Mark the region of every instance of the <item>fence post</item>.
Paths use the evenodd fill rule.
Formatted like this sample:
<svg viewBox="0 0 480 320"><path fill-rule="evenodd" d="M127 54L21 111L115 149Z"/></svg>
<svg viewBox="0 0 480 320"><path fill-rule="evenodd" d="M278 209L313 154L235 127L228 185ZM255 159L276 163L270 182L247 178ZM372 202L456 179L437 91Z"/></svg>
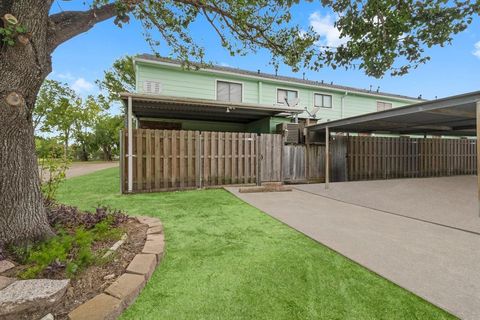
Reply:
<svg viewBox="0 0 480 320"><path fill-rule="evenodd" d="M259 133L256 137L256 151L257 155L256 160L256 183L259 187L261 184L261 162L262 158L261 149L261 142L260 140L261 136Z"/></svg>
<svg viewBox="0 0 480 320"><path fill-rule="evenodd" d="M329 164L330 160L329 149L329 139L330 135L329 128L327 127L324 129L326 130L325 135L325 141L326 145L325 150L325 189L328 189L329 187L329 180L330 176L329 172L330 168Z"/></svg>
<svg viewBox="0 0 480 320"><path fill-rule="evenodd" d="M128 143L128 183L127 188L128 192L132 192L133 190L133 144L132 111L132 106L133 102L131 96L128 97L127 110L127 123L128 137L127 135Z"/></svg>
<svg viewBox="0 0 480 320"><path fill-rule="evenodd" d="M202 145L201 141L202 133L198 131L195 131L195 141L196 145L195 152L195 160L196 158L195 165L195 173L196 187L198 188L202 188L202 171L203 169L201 164L202 162Z"/></svg>
<svg viewBox="0 0 480 320"><path fill-rule="evenodd" d="M120 171L120 193L123 194L124 192L125 173L124 162L125 153L124 142L124 131L122 128L119 133L119 137L120 155L119 161Z"/></svg>

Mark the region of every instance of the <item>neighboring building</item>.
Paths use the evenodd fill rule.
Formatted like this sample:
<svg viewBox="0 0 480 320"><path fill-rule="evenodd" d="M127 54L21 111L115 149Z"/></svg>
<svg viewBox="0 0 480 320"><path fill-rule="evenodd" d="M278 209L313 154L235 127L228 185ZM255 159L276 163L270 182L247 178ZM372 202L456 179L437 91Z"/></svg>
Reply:
<svg viewBox="0 0 480 320"><path fill-rule="evenodd" d="M222 131L265 132L273 132L278 123L290 122L298 120L310 123L324 122L416 103L423 100L400 95L366 90L318 82L237 69L229 67L212 66L197 70L185 70L178 61L144 54L135 57L136 93L132 94L134 101L133 115L139 120L139 127L159 129L172 129Z"/></svg>

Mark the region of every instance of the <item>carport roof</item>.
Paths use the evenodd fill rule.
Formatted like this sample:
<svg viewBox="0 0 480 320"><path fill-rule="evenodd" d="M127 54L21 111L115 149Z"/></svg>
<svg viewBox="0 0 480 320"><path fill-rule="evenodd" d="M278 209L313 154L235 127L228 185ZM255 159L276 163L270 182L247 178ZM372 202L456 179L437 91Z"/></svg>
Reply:
<svg viewBox="0 0 480 320"><path fill-rule="evenodd" d="M212 121L221 121L246 123L268 117L282 115L295 115L303 112L303 109L289 107L267 106L259 104L235 103L205 99L197 99L159 95L128 93L121 93L121 98L127 105L128 97L132 97L132 112L138 117L153 117L173 119L205 120Z"/></svg>
<svg viewBox="0 0 480 320"><path fill-rule="evenodd" d="M320 131L324 130L328 127L330 131L340 132L383 133L408 134L427 134L459 136L476 136L476 104L480 99L480 91L476 91L469 93L463 94L440 99L413 104L384 111L371 113L353 117L318 124L308 127L308 131Z"/></svg>

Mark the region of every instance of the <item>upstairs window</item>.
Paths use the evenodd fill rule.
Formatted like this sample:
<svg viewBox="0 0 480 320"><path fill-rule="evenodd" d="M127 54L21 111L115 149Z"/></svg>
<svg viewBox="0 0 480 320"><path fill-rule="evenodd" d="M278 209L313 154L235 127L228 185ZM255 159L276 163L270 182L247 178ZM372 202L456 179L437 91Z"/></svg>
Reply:
<svg viewBox="0 0 480 320"><path fill-rule="evenodd" d="M392 103L377 101L377 111L383 111L389 109L393 108L392 107Z"/></svg>
<svg viewBox="0 0 480 320"><path fill-rule="evenodd" d="M294 100L298 98L298 91L292 90L281 89L277 89L277 103L280 104L288 104L287 101L289 102L293 102Z"/></svg>
<svg viewBox="0 0 480 320"><path fill-rule="evenodd" d="M321 94L316 94L318 93L314 94L314 107L332 108L332 97L331 95Z"/></svg>
<svg viewBox="0 0 480 320"><path fill-rule="evenodd" d="M242 102L242 84L240 83L229 82L223 81L217 81L216 99L219 101L238 102Z"/></svg>

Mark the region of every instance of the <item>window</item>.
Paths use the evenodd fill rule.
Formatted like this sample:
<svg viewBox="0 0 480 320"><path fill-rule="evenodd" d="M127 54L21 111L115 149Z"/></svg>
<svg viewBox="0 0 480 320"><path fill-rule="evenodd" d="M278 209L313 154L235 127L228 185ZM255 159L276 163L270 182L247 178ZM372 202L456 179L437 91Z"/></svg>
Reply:
<svg viewBox="0 0 480 320"><path fill-rule="evenodd" d="M238 83L229 82L223 81L217 81L217 89L216 93L217 97L217 100L221 101L236 102L242 102L242 84Z"/></svg>
<svg viewBox="0 0 480 320"><path fill-rule="evenodd" d="M377 111L383 111L389 109L393 108L392 107L392 103L377 101Z"/></svg>
<svg viewBox="0 0 480 320"><path fill-rule="evenodd" d="M292 101L298 98L298 91L292 90L281 89L277 89L277 103L280 104L286 104L287 101L291 102Z"/></svg>
<svg viewBox="0 0 480 320"><path fill-rule="evenodd" d="M162 88L161 83L156 81L151 81L147 80L143 82L143 90L145 93L156 94L160 94L162 90Z"/></svg>
<svg viewBox="0 0 480 320"><path fill-rule="evenodd" d="M314 107L332 108L332 97L331 95L319 94L315 93L317 94L314 94Z"/></svg>

